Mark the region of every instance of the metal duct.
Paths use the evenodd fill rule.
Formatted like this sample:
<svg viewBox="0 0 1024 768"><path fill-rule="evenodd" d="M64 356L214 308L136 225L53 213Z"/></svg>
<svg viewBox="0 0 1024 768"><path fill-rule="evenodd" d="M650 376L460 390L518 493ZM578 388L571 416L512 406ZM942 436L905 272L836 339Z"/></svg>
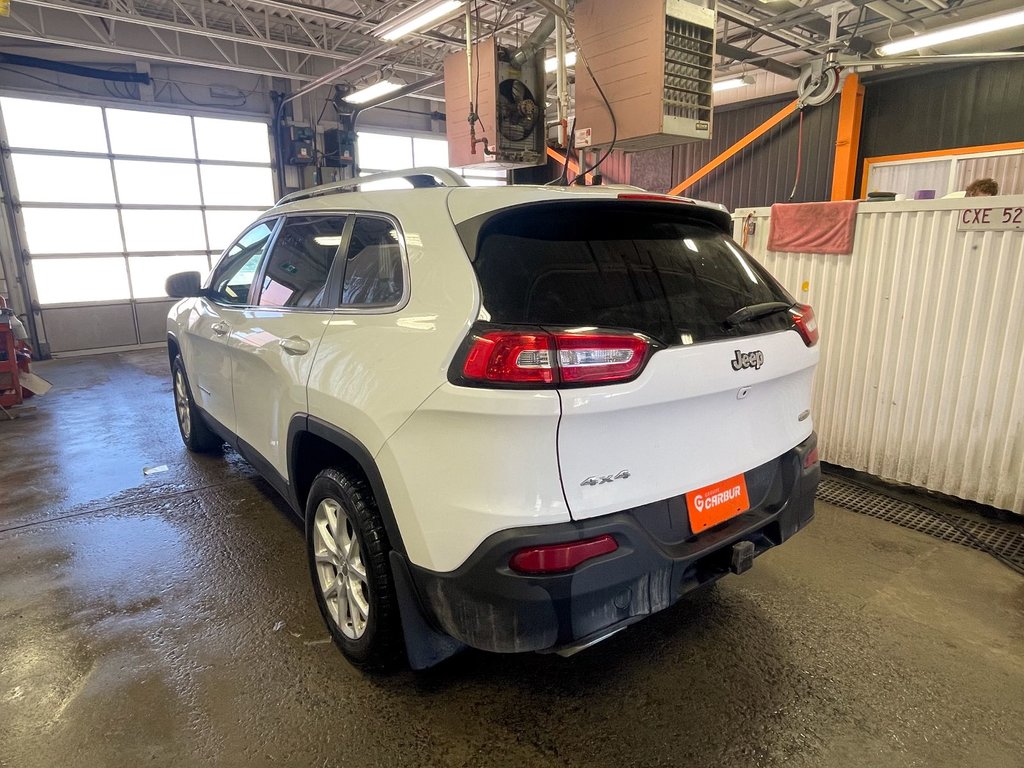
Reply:
<svg viewBox="0 0 1024 768"><path fill-rule="evenodd" d="M525 44L515 51L512 56L512 62L518 66L522 66L539 50L543 47L554 30L556 23L556 15L549 13L542 20L528 39Z"/></svg>
<svg viewBox="0 0 1024 768"><path fill-rule="evenodd" d="M799 68L771 58L766 58L759 54L726 43L719 40L716 44L716 53L725 57L741 62L752 59L758 59L751 65L790 79L797 79L801 73Z"/></svg>

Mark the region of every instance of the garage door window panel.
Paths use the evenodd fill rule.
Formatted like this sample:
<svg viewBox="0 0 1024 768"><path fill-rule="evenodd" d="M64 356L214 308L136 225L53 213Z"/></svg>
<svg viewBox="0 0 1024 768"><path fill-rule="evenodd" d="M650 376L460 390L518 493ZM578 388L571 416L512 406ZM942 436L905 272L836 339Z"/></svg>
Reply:
<svg viewBox="0 0 1024 768"><path fill-rule="evenodd" d="M210 297L217 303L242 306L249 305L252 286L257 276L262 259L267 250L275 230L276 220L259 223L244 233L226 253L214 272L210 286Z"/></svg>
<svg viewBox="0 0 1024 768"><path fill-rule="evenodd" d="M33 259L32 264L33 273L38 289L39 302L44 305L55 304L80 303L130 299L128 276L124 257L118 257L54 258Z"/></svg>
<svg viewBox="0 0 1024 768"><path fill-rule="evenodd" d="M198 155L201 160L226 161L237 161L270 164L269 137L268 127L265 123L246 121L198 117L194 118Z"/></svg>
<svg viewBox="0 0 1024 768"><path fill-rule="evenodd" d="M18 199L22 204L39 203L60 203L113 204L115 200L114 187L110 169L110 163L108 159L54 155L25 154L14 152L11 157L18 188Z"/></svg>
<svg viewBox="0 0 1024 768"><path fill-rule="evenodd" d="M128 155L191 159L195 159L195 145L192 134L191 120L188 116L130 110L107 109L107 124L110 137L111 151L117 155Z"/></svg>
<svg viewBox="0 0 1024 768"><path fill-rule="evenodd" d="M205 164L200 167L203 191L203 198L206 205L247 205L268 207L274 205L273 180L270 168L262 167Z"/></svg>
<svg viewBox="0 0 1024 768"><path fill-rule="evenodd" d="M127 205L193 205L198 207L202 201L200 195L199 184L195 163L188 163L130 160L119 160L114 160L114 165L120 202Z"/></svg>
<svg viewBox="0 0 1024 768"><path fill-rule="evenodd" d="M414 137L413 142L414 163L415 167L448 167L448 142L443 139L429 139Z"/></svg>
<svg viewBox="0 0 1024 768"><path fill-rule="evenodd" d="M356 219L346 257L341 304L342 308L387 308L399 304L403 296L405 282L401 236L396 225L388 219L361 216Z"/></svg>
<svg viewBox="0 0 1024 768"><path fill-rule="evenodd" d="M25 207L22 212L26 233L28 250L32 255L43 254L122 253L123 248L117 210L112 209L48 208L35 208Z"/></svg>
<svg viewBox="0 0 1024 768"><path fill-rule="evenodd" d="M13 148L28 148L76 152L107 153L108 149L101 108L90 106L4 97L0 100L9 146Z"/></svg>
<svg viewBox="0 0 1024 768"><path fill-rule="evenodd" d="M267 307L318 309L322 307L332 267L343 239L346 217L341 215L292 217L286 219L276 240L262 277L259 305Z"/></svg>
<svg viewBox="0 0 1024 768"><path fill-rule="evenodd" d="M206 251L206 239L201 210L126 210L122 212L127 250L131 252L148 251L154 252L183 251Z"/></svg>
<svg viewBox="0 0 1024 768"><path fill-rule="evenodd" d="M410 137L404 136L359 132L358 137L359 164L361 168L379 170L398 170L411 167L413 163L412 143Z"/></svg>

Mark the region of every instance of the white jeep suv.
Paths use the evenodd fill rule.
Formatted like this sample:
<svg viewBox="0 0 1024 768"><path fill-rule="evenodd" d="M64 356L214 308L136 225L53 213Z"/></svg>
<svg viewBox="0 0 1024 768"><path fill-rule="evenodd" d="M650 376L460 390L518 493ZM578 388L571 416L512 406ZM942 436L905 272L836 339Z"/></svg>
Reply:
<svg viewBox="0 0 1024 768"><path fill-rule="evenodd" d="M731 218L722 207L619 187L543 187L467 188L459 177L441 168L400 173L414 185L408 190L359 192L352 181L289 195L250 227L226 251L204 286L193 271L168 278L168 294L180 298L167 319L176 413L184 443L192 451L218 450L225 440L251 462L304 518L309 562L317 602L337 644L356 665L382 666L406 656L413 668L426 668L466 646L498 652L579 650L675 602L689 590L750 566L753 558L787 539L810 520L820 471L809 408L812 375L819 356L814 316L730 239Z"/></svg>

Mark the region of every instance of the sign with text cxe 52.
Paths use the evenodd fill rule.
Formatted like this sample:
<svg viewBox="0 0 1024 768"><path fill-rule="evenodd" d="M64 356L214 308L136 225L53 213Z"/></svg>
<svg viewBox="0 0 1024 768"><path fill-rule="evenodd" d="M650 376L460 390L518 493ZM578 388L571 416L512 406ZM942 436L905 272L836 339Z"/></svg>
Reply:
<svg viewBox="0 0 1024 768"><path fill-rule="evenodd" d="M957 228L960 231L997 230L1011 230L1024 231L1024 206L997 206L993 207L986 207L968 208L960 211Z"/></svg>

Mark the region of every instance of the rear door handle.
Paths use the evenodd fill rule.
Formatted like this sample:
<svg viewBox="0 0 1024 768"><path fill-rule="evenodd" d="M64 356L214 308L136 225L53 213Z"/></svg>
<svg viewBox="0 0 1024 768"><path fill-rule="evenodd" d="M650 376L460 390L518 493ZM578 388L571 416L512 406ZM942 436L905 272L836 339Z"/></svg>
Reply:
<svg viewBox="0 0 1024 768"><path fill-rule="evenodd" d="M309 342L297 336L293 337L287 338L280 340L280 345L285 352L290 355L304 355L310 350L310 346Z"/></svg>
<svg viewBox="0 0 1024 768"><path fill-rule="evenodd" d="M230 326L226 323L221 321L216 323L212 324L211 328L215 334L222 336L227 334L230 330Z"/></svg>

